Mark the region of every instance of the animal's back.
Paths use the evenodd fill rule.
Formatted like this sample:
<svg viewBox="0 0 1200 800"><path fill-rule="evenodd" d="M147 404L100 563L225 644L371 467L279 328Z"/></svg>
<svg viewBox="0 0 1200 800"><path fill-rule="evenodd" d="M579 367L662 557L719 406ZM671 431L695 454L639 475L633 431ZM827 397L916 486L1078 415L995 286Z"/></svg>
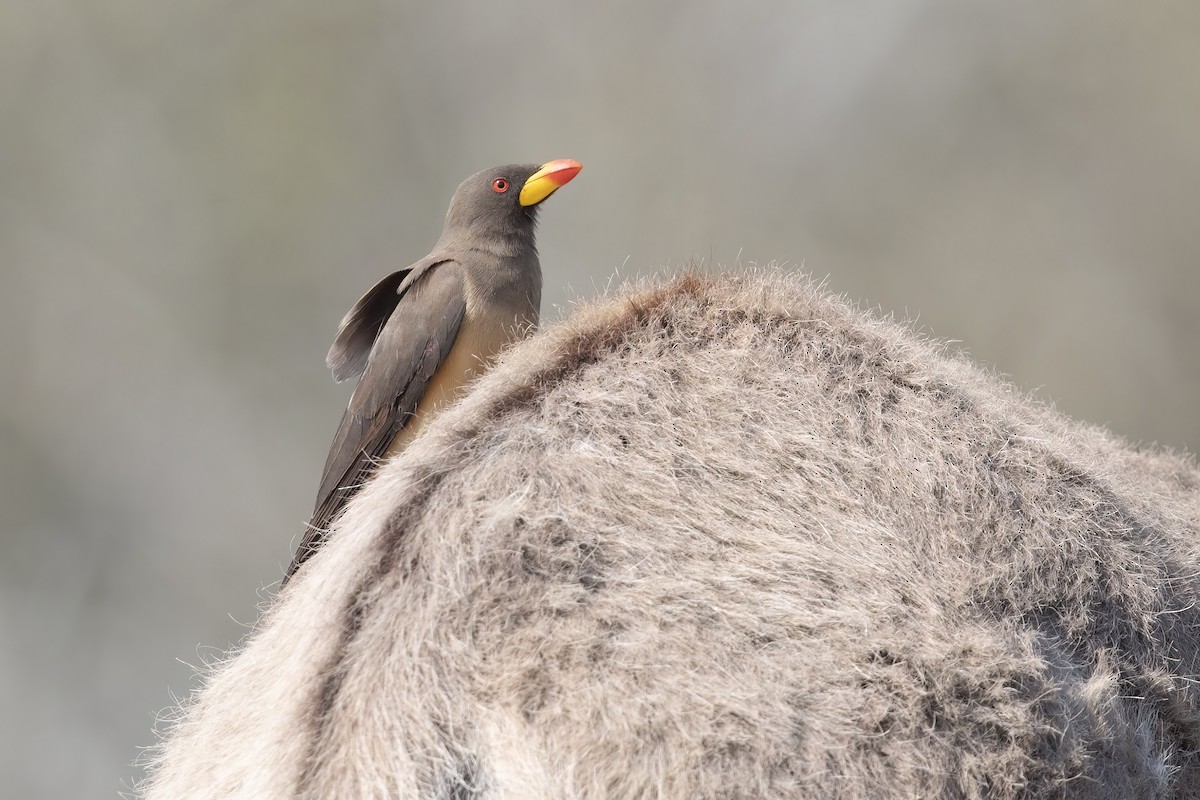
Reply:
<svg viewBox="0 0 1200 800"><path fill-rule="evenodd" d="M357 498L326 546L290 585L244 650L215 672L165 744L150 797L366 797L1193 797L1200 736L1195 677L1200 644L1200 476L1192 462L1168 453L1134 450L1099 430L1072 423L901 326L863 314L801 279L768 272L679 280L598 303L512 350Z"/></svg>

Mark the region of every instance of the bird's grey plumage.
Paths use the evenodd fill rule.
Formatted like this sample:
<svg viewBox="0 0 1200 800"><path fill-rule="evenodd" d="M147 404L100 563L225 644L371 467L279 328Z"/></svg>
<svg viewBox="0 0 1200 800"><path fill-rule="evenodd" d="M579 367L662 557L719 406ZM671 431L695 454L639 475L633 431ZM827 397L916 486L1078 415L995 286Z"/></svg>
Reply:
<svg viewBox="0 0 1200 800"><path fill-rule="evenodd" d="M411 273L440 262L432 257L428 257L406 268L393 273L382 279L362 296L341 321L336 338L327 355L326 363L338 383L362 374L366 366L368 357L375 340L399 303L401 296L400 287Z"/></svg>
<svg viewBox="0 0 1200 800"><path fill-rule="evenodd" d="M509 342L532 331L538 323L542 277L534 238L537 204L523 206L518 201L518 190L541 169L537 164L503 166L475 174L462 183L452 199L441 237L428 256L380 280L345 314L326 362L338 382L361 375L331 446L320 485L311 522L283 579L284 584L320 545L334 519L383 458L407 444L417 417L431 413L447 402ZM502 179L512 190L496 189Z"/></svg>
<svg viewBox="0 0 1200 800"><path fill-rule="evenodd" d="M290 574L319 543L327 525L365 478L418 405L431 378L452 347L465 312L463 271L458 263L445 261L400 298L373 340L381 352L392 356L366 360L365 372L348 405L327 459L311 526L299 548Z"/></svg>

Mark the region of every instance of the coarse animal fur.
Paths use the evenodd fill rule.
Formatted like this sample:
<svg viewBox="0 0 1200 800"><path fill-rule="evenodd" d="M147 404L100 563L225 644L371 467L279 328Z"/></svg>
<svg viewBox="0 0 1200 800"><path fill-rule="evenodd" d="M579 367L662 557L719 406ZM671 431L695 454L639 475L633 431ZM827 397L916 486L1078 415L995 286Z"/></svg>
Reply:
<svg viewBox="0 0 1200 800"><path fill-rule="evenodd" d="M287 587L243 649L214 670L167 737L145 790L147 798L752 798L1135 798L1200 796L1200 719L1196 680L1200 637L1200 473L1191 460L1165 451L1134 448L1101 430L1070 421L906 327L857 310L802 278L766 270L707 277L688 275L597 302L514 349L354 500L327 544Z"/></svg>

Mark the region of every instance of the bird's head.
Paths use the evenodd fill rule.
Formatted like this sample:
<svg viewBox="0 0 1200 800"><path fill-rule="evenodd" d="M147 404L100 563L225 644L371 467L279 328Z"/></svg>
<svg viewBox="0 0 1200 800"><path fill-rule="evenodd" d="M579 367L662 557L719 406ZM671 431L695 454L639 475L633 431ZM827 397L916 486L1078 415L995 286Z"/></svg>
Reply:
<svg viewBox="0 0 1200 800"><path fill-rule="evenodd" d="M462 182L453 196L446 219L443 237L509 236L532 235L538 205L560 187L572 180L582 167L578 162L568 159L561 159L542 164L522 164L501 166L479 172Z"/></svg>

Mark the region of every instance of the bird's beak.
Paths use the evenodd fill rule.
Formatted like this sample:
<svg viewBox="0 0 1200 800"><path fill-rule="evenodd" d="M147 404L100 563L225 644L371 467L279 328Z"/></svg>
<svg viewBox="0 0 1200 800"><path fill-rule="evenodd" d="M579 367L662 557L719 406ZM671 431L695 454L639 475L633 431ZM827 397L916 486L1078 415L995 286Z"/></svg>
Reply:
<svg viewBox="0 0 1200 800"><path fill-rule="evenodd" d="M556 190L570 181L582 169L582 165L572 159L559 159L545 164L527 180L520 191L519 202L520 206L533 206L543 201Z"/></svg>

